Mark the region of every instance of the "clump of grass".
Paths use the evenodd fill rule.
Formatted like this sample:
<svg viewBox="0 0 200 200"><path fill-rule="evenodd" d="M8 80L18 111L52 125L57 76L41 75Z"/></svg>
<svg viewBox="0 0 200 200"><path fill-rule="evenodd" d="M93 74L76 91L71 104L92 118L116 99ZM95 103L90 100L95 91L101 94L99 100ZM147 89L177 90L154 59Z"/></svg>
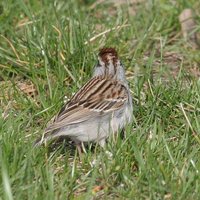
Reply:
<svg viewBox="0 0 200 200"><path fill-rule="evenodd" d="M197 1L183 2L168 2L162 1L144 2L115 5L111 3L96 1L42 1L26 2L18 0L0 4L0 83L1 90L0 97L0 167L1 171L0 188L0 197L4 199L199 199L200 180L199 175L200 165L199 161L200 143L199 131L200 127L200 89L198 73L199 51L188 48L182 38L178 16L183 8L192 7L197 12L200 5ZM98 147L88 149L81 162L67 142L62 142L54 148L43 147L36 149L32 148L33 141L41 134L46 124L61 107L65 97L70 98L79 87L89 79L95 62L98 49L104 46L116 47L127 70L127 75L131 88L134 104L133 123L126 128L126 135L125 139L109 140L105 150ZM106 151L112 152L112 157Z"/></svg>

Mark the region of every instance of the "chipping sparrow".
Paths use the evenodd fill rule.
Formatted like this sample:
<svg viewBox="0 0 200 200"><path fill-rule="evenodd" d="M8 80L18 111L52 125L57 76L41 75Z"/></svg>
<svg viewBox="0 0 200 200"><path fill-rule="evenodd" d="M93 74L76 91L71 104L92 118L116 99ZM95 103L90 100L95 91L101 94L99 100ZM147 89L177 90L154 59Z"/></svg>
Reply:
<svg viewBox="0 0 200 200"><path fill-rule="evenodd" d="M103 147L108 136L116 132L130 122L132 117L132 100L127 81L126 81L124 69L122 64L118 58L116 50L112 48L103 48L99 53L98 62L94 69L93 76L64 106L55 118L53 123L47 126L41 139L37 140L35 144L36 146L41 144L50 139L62 136L68 136L78 147L81 143L96 142Z"/></svg>

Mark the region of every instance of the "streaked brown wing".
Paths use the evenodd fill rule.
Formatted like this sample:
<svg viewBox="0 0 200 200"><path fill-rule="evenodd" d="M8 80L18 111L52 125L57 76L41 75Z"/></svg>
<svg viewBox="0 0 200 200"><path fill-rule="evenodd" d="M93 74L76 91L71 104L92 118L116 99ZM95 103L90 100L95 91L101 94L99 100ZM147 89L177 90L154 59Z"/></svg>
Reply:
<svg viewBox="0 0 200 200"><path fill-rule="evenodd" d="M79 123L86 121L89 119L109 113L114 111L120 108L128 99L128 93L126 87L115 80L101 76L95 77L86 83L72 98L65 106L65 109L61 109L61 111L56 118L53 124L46 128L46 133L68 125Z"/></svg>

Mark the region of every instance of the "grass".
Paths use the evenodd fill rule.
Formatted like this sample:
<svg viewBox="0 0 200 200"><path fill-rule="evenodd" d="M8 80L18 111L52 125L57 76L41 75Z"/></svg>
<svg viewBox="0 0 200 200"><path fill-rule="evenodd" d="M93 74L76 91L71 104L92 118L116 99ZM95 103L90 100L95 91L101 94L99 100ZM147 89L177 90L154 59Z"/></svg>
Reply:
<svg viewBox="0 0 200 200"><path fill-rule="evenodd" d="M0 199L130 199L199 199L200 189L200 95L199 69L200 55L199 50L190 48L182 37L178 16L184 8L193 8L196 13L197 30L200 30L199 5L198 1L167 1L161 0L147 1L131 4L131 2L118 5L112 3L88 0L53 1L49 0L39 1L8 0L0 3L0 113ZM65 98L70 98L89 78L96 61L97 50L105 46L111 46L117 49L126 68L128 80L130 84L134 103L133 123L126 128L126 139L109 140L105 150L112 152L112 157L99 147L88 149L81 163L75 151L71 151L66 142L62 142L54 148L42 147L36 149L32 148L33 141L40 136L47 122L59 111Z"/></svg>

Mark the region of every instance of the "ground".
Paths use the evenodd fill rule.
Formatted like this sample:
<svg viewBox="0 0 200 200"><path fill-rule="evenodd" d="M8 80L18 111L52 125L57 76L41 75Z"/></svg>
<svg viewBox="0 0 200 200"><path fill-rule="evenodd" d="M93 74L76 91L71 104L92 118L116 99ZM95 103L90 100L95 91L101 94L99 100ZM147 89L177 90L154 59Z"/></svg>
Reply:
<svg viewBox="0 0 200 200"><path fill-rule="evenodd" d="M8 0L0 2L0 131L0 199L117 199L163 199L167 200L176 199L199 199L200 189L200 79L200 53L198 43L200 24L199 1L193 0L168 1L162 0L149 1L137 0L124 1L102 0L82 0L56 1L50 0L38 1ZM133 122L125 128L125 138L109 138L105 149L95 146L86 148L86 152L80 161L77 150L66 141L55 142L39 148L33 148L34 141L41 135L47 123L59 110L67 99L71 97L90 77L97 58L98 50L103 47L113 47L118 50L120 58L124 64L133 99ZM197 34L196 42L185 39L185 34L179 16L187 8L192 9L192 18L196 25L188 35Z"/></svg>

